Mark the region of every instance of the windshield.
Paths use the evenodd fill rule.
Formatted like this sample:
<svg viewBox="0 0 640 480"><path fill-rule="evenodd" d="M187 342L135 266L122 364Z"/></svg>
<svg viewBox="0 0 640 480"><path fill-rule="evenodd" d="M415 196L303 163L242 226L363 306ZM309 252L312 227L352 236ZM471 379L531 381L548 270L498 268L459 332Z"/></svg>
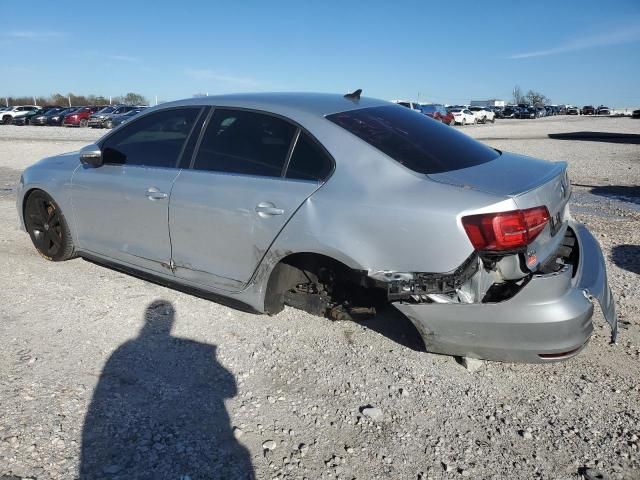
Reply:
<svg viewBox="0 0 640 480"><path fill-rule="evenodd" d="M97 113L102 114L112 113L115 109L115 107L111 106L107 106L98 111Z"/></svg>
<svg viewBox="0 0 640 480"><path fill-rule="evenodd" d="M424 174L432 174L467 168L488 162L498 157L499 153L466 135L438 122L434 122L426 116L392 105L347 111L330 115L326 118L355 135L411 170Z"/></svg>
<svg viewBox="0 0 640 480"><path fill-rule="evenodd" d="M436 106L432 105L423 105L422 104L421 109L424 113L433 113L437 111L437 110Z"/></svg>

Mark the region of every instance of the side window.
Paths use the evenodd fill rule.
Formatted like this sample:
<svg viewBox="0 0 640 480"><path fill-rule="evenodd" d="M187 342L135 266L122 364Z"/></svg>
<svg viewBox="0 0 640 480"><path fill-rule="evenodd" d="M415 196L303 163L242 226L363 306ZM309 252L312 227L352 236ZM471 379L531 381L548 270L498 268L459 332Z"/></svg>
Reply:
<svg viewBox="0 0 640 480"><path fill-rule="evenodd" d="M194 164L194 169L250 175L280 177L296 128L288 122L270 115L231 109L215 109L202 139Z"/></svg>
<svg viewBox="0 0 640 480"><path fill-rule="evenodd" d="M286 172L286 178L305 180L320 181L325 180L332 170L332 161L319 145L309 137L306 133L302 132L296 144Z"/></svg>
<svg viewBox="0 0 640 480"><path fill-rule="evenodd" d="M168 168L175 167L178 157L194 123L200 108L179 108L160 111L141 118L123 128L107 139L102 146L104 163L150 166Z"/></svg>

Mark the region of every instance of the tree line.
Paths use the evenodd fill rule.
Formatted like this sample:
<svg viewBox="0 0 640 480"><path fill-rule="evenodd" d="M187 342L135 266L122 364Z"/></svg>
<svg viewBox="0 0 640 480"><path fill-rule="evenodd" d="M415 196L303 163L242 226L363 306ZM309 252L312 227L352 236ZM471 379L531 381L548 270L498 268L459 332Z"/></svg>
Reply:
<svg viewBox="0 0 640 480"><path fill-rule="evenodd" d="M525 95L520 87L516 85L513 90L513 97L512 99L514 104L527 104L537 106L550 104L551 99L547 97L543 94L539 92L530 89Z"/></svg>
<svg viewBox="0 0 640 480"><path fill-rule="evenodd" d="M23 97L1 97L0 102L4 105L12 106L23 105L30 105L35 104L41 106L48 105L73 106L96 105L123 104L131 104L135 105L148 104L148 99L142 95L134 92L130 92L122 96L113 96L110 103L109 97L98 95L78 95L71 93L65 95L58 93L54 93L49 96Z"/></svg>

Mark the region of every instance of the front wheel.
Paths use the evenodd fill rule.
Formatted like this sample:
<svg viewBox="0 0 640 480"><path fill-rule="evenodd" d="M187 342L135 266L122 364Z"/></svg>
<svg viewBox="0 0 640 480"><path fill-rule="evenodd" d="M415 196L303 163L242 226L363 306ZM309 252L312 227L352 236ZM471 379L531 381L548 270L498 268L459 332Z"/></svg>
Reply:
<svg viewBox="0 0 640 480"><path fill-rule="evenodd" d="M455 124L455 120L452 119L449 123L449 126L454 126Z"/></svg>
<svg viewBox="0 0 640 480"><path fill-rule="evenodd" d="M88 125L88 120L86 119L81 119L79 123L79 126L82 128L86 128Z"/></svg>
<svg viewBox="0 0 640 480"><path fill-rule="evenodd" d="M74 248L69 228L65 218L58 206L49 195L42 191L36 190L28 196L24 211L24 220L26 229L38 253L46 259L53 261L63 261L74 257Z"/></svg>
<svg viewBox="0 0 640 480"><path fill-rule="evenodd" d="M478 123L478 119L476 118L475 117L473 124L474 122L474 125Z"/></svg>
<svg viewBox="0 0 640 480"><path fill-rule="evenodd" d="M12 117L8 115L4 117L3 118L3 122L6 126L7 125L11 124L12 120Z"/></svg>
<svg viewBox="0 0 640 480"><path fill-rule="evenodd" d="M463 119L461 123L463 126L466 125L467 121L466 123L466 118L463 118Z"/></svg>

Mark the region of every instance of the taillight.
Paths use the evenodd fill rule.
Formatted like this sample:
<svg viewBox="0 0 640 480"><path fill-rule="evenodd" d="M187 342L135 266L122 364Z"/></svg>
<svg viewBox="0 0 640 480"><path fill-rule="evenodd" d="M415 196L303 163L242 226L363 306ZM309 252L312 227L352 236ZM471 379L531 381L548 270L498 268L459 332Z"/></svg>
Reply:
<svg viewBox="0 0 640 480"><path fill-rule="evenodd" d="M545 227L549 219L549 213L546 207L542 206L523 210L517 210L505 212L482 214L462 217L462 224L474 248L480 251L501 251L517 249L526 246L536 238Z"/></svg>

